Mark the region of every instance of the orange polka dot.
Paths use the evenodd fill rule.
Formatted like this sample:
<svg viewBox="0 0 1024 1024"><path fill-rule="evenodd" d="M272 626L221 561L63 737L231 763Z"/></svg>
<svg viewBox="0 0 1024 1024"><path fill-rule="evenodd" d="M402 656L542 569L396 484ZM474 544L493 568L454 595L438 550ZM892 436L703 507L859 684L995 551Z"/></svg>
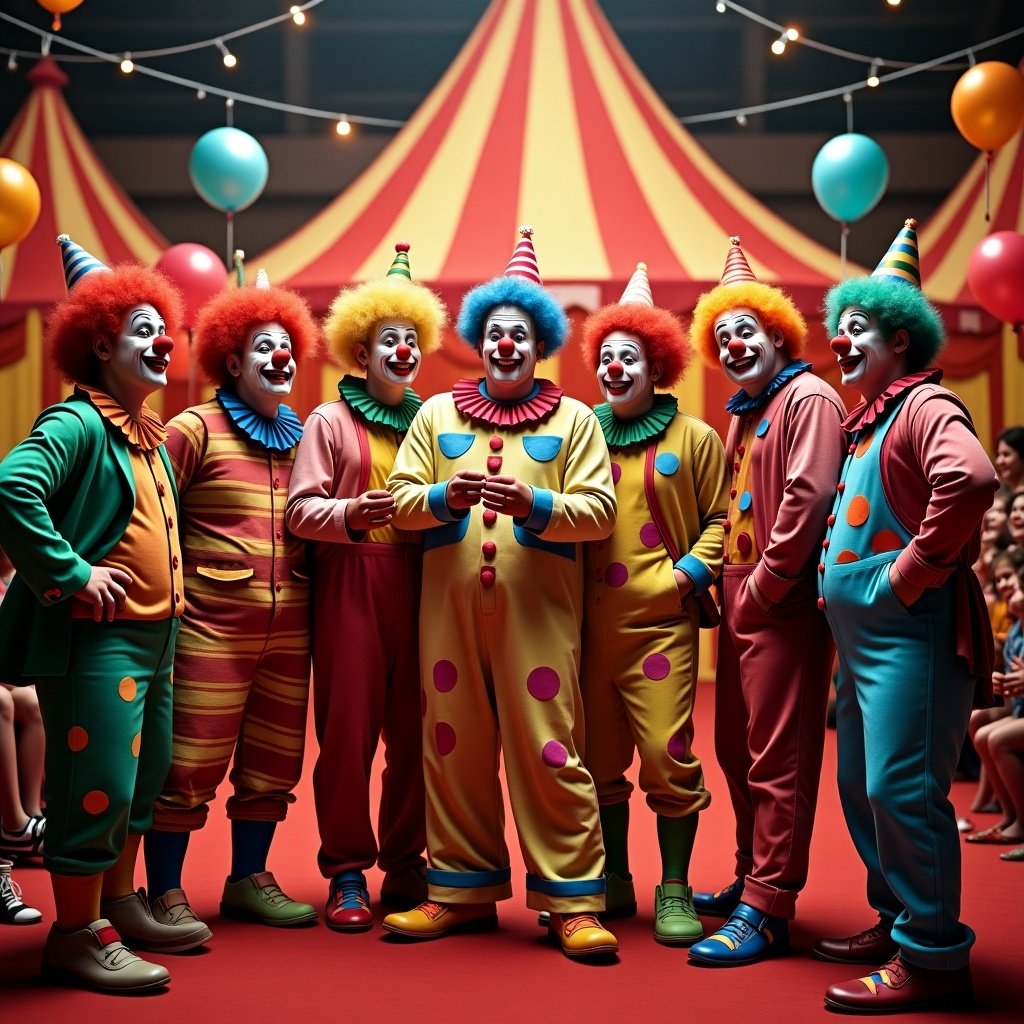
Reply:
<svg viewBox="0 0 1024 1024"><path fill-rule="evenodd" d="M89 737L87 732L82 726L74 726L68 731L67 738L68 748L73 752L78 752L85 749L89 741Z"/></svg>
<svg viewBox="0 0 1024 1024"><path fill-rule="evenodd" d="M870 447L873 440L874 435L872 432L860 440L856 447L855 457L859 458L863 457Z"/></svg>
<svg viewBox="0 0 1024 1024"><path fill-rule="evenodd" d="M109 806L109 797L102 790L92 790L85 794L82 803L83 808L87 813L95 815L103 813Z"/></svg>
<svg viewBox="0 0 1024 1024"><path fill-rule="evenodd" d="M905 546L896 531L884 529L876 532L872 538L870 544L872 551L876 553L881 553L889 551L900 550Z"/></svg>
<svg viewBox="0 0 1024 1024"><path fill-rule="evenodd" d="M124 701L129 702L133 701L137 693L137 685L134 679L130 677L125 677L118 683L118 692L120 696Z"/></svg>
<svg viewBox="0 0 1024 1024"><path fill-rule="evenodd" d="M859 555L855 552L847 549L838 553L836 557L836 563L841 564L854 562L859 560Z"/></svg>
<svg viewBox="0 0 1024 1024"><path fill-rule="evenodd" d="M851 526L858 527L864 524L870 516L870 506L866 497L861 494L856 495L848 502L845 514L847 523Z"/></svg>
<svg viewBox="0 0 1024 1024"><path fill-rule="evenodd" d="M141 732L138 732L133 738L131 746L132 753L134 757L138 758L141 747Z"/></svg>

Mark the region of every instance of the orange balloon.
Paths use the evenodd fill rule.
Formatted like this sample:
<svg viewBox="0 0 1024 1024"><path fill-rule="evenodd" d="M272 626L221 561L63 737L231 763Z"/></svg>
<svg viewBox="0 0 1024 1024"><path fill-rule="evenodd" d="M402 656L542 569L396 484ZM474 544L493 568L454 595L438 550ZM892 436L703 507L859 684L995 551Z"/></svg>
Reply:
<svg viewBox="0 0 1024 1024"><path fill-rule="evenodd" d="M0 158L0 249L19 242L32 230L40 213L41 199L39 187L31 173L19 163L6 158Z"/></svg>
<svg viewBox="0 0 1024 1024"><path fill-rule="evenodd" d="M951 98L952 117L961 135L976 148L985 151L998 149L1015 136L1024 124L1024 77L1016 67L1005 62L987 61L976 65L963 74L954 87Z"/></svg>
<svg viewBox="0 0 1024 1024"><path fill-rule="evenodd" d="M54 15L52 27L55 31L59 31L61 27L61 20L60 15L68 12L78 7L85 0L36 0L39 5Z"/></svg>

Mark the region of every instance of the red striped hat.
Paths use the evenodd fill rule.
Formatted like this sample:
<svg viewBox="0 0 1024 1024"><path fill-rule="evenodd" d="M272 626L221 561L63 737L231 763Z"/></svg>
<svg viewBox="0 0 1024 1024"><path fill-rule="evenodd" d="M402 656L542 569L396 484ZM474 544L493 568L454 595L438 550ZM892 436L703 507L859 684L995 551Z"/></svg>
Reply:
<svg viewBox="0 0 1024 1024"><path fill-rule="evenodd" d="M721 285L756 282L756 279L740 246L740 236L730 236L730 247L726 260L721 280Z"/></svg>
<svg viewBox="0 0 1024 1024"><path fill-rule="evenodd" d="M523 225L518 229L521 237L517 244L513 255L506 268L504 276L524 278L538 285L543 285L540 274L536 255L532 241L533 228L528 225Z"/></svg>

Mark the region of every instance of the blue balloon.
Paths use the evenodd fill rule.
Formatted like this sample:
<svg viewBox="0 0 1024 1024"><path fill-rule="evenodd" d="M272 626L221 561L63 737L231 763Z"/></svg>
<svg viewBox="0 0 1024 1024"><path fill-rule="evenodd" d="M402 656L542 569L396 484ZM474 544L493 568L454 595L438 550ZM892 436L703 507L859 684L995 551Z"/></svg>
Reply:
<svg viewBox="0 0 1024 1024"><path fill-rule="evenodd" d="M232 127L222 127L207 132L197 140L190 154L189 171L192 184L197 192L209 205L224 212L235 213L248 207L260 196L267 182L269 168L267 156L259 142L248 133Z"/></svg>
<svg viewBox="0 0 1024 1024"><path fill-rule="evenodd" d="M875 206L885 192L889 175L889 165L884 150L870 137L856 133L844 133L829 140L818 152L812 165L811 176L814 194L822 209L837 221L852 222L861 218Z"/></svg>

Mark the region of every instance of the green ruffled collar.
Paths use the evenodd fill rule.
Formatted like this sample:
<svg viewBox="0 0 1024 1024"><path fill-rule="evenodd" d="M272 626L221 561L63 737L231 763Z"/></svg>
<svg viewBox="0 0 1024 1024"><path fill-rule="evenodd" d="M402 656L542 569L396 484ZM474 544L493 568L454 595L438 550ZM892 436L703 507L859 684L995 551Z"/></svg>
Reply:
<svg viewBox="0 0 1024 1024"><path fill-rule="evenodd" d="M653 407L641 416L627 420L616 417L608 403L602 403L593 408L609 447L622 448L648 441L662 435L674 417L678 408L678 399L672 394L655 394Z"/></svg>
<svg viewBox="0 0 1024 1024"><path fill-rule="evenodd" d="M421 398L410 388L406 388L402 401L397 405L387 405L374 398L367 392L365 379L347 374L338 384L339 393L342 399L368 422L388 427L400 433L407 432L417 412L423 403Z"/></svg>

